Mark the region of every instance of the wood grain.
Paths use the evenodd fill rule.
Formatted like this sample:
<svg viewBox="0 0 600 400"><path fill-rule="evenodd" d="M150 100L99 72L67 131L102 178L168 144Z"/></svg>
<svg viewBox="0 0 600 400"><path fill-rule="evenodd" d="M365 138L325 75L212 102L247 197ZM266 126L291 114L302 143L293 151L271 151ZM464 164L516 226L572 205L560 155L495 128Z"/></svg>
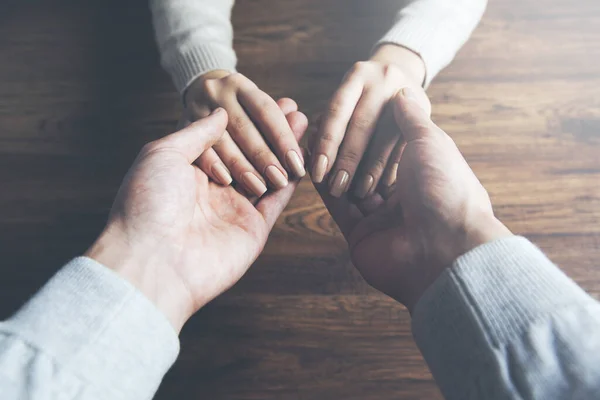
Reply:
<svg viewBox="0 0 600 400"><path fill-rule="evenodd" d="M0 319L8 316L69 258L82 253L101 229L120 180L141 145L172 130L180 111L179 99L158 63L146 0L80 2L72 0L51 0L44 2L4 2L0 10L0 252L3 258L0 277ZM429 90L434 106L434 119L452 135L490 193L498 215L516 232L528 236L592 295L600 297L600 276L597 263L600 255L600 2L581 0L575 4L558 0L491 0L483 22L453 63L434 82ZM349 262L346 246L310 183L305 181L280 220L262 256L238 286L202 310L183 330L181 356L159 390L158 399L390 399L437 399L441 397L412 340L406 310L367 286ZM304 0L289 2L266 0L239 0L233 15L240 69L274 97L291 96L314 122L350 64L367 56L373 43L391 23L398 0Z"/></svg>

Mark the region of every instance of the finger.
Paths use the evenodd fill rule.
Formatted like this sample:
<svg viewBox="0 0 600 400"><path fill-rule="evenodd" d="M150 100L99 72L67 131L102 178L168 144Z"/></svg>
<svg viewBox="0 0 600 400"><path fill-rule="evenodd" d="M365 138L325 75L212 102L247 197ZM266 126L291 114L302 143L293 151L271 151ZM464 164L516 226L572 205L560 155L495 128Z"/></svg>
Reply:
<svg viewBox="0 0 600 400"><path fill-rule="evenodd" d="M229 171L235 181L243 185L247 191L258 197L262 196L267 191L267 187L261 175L247 159L238 146L233 140L227 132L218 143L214 144L213 149Z"/></svg>
<svg viewBox="0 0 600 400"><path fill-rule="evenodd" d="M420 105L413 90L408 88L404 88L397 94L393 100L395 120L403 135L406 142L412 141L427 136L436 132L434 125L428 114Z"/></svg>
<svg viewBox="0 0 600 400"><path fill-rule="evenodd" d="M235 98L228 100L225 106L230 114L228 129L227 129L232 139L248 161L259 171L261 175L267 178L274 188L279 189L285 187L288 183L288 178L287 173L269 147L245 111ZM281 114L281 112L277 107L277 112Z"/></svg>
<svg viewBox="0 0 600 400"><path fill-rule="evenodd" d="M288 186L278 191L268 194L259 200L256 204L256 208L263 216L270 230L271 229L289 202L300 180L292 180ZM287 113L286 118L295 138L299 141L306 131L308 123L307 117L299 112L296 111Z"/></svg>
<svg viewBox="0 0 600 400"><path fill-rule="evenodd" d="M297 103L293 100L289 98L281 98L276 102L279 107L283 113L283 114L287 116L289 114L293 112L298 111L298 107Z"/></svg>
<svg viewBox="0 0 600 400"><path fill-rule="evenodd" d="M303 113L296 111L293 112L289 113L286 116L287 121L292 131L297 142L300 142L307 130L308 124L308 119Z"/></svg>
<svg viewBox="0 0 600 400"><path fill-rule="evenodd" d="M302 177L305 175L304 162L302 158L300 148L279 105L266 93L258 89L244 90L238 92L238 98L241 104L259 127L267 142L275 152L282 164L286 165L288 171L298 177Z"/></svg>
<svg viewBox="0 0 600 400"><path fill-rule="evenodd" d="M190 164L194 162L202 153L220 139L224 132L227 122L227 113L223 108L218 108L209 116L191 124L185 128L167 136L157 141L158 145L164 146L176 149L184 155Z"/></svg>
<svg viewBox="0 0 600 400"><path fill-rule="evenodd" d="M401 137L397 142L389 158L388 163L380 181L380 187L386 188L394 185L396 181L397 177L399 163L404 149L407 143Z"/></svg>
<svg viewBox="0 0 600 400"><path fill-rule="evenodd" d="M363 88L363 82L358 79L347 79L340 87L333 96L323 120L311 151L311 174L314 183L321 183L329 172L334 164L340 145L343 141L346 130L355 108L362 94Z"/></svg>
<svg viewBox="0 0 600 400"><path fill-rule="evenodd" d="M363 215L367 216L379 210L381 206L385 205L385 200L382 195L376 192L376 193L372 194L358 202L357 206Z"/></svg>
<svg viewBox="0 0 600 400"><path fill-rule="evenodd" d="M222 185L227 186L232 183L233 179L229 170L221 160L220 158L213 148L212 148L205 151L196 161L196 165L210 177L214 181Z"/></svg>
<svg viewBox="0 0 600 400"><path fill-rule="evenodd" d="M350 186L360 162L366 151L376 126L385 104L385 98L379 93L372 91L368 91L362 96L355 110L348 127L347 132L336 159L335 164L332 170L329 183L330 187L330 192L334 197L338 197L345 193Z"/></svg>
<svg viewBox="0 0 600 400"><path fill-rule="evenodd" d="M347 195L345 194L338 198L331 196L327 183L321 183L319 184L315 184L315 187L319 193L326 207L347 241L352 233L352 232L356 226L364 217L357 205L350 201Z"/></svg>
<svg viewBox="0 0 600 400"><path fill-rule="evenodd" d="M388 162L397 144L400 140L399 130L395 123L391 108L387 108L384 114L377 126L376 131L360 164L359 169L354 180L354 185L353 194L360 199L363 199L374 193L388 165Z"/></svg>

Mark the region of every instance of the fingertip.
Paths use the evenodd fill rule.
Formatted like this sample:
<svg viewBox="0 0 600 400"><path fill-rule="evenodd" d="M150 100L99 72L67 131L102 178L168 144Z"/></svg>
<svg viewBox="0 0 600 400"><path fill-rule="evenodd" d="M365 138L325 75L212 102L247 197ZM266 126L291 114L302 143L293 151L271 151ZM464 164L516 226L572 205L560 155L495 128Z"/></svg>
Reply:
<svg viewBox="0 0 600 400"><path fill-rule="evenodd" d="M306 132L308 125L308 118L303 113L296 111L287 114L286 118L291 129L297 141L300 141Z"/></svg>
<svg viewBox="0 0 600 400"><path fill-rule="evenodd" d="M285 115L294 112L298 110L298 106L296 102L290 98L285 97L278 100L277 99L277 104Z"/></svg>

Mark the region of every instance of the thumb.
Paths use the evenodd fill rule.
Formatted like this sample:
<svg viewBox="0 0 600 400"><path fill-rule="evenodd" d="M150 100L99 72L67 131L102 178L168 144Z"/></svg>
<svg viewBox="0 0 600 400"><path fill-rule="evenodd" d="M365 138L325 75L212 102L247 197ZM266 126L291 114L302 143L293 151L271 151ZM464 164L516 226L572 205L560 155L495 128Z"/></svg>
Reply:
<svg viewBox="0 0 600 400"><path fill-rule="evenodd" d="M187 159L192 164L204 151L208 149L224 135L228 122L228 113L222 108L217 108L208 116L188 125L184 128L160 140L164 146L173 148L181 152Z"/></svg>
<svg viewBox="0 0 600 400"><path fill-rule="evenodd" d="M426 111L421 106L413 90L409 88L404 88L397 93L393 100L393 105L395 120L403 135L406 142L418 139L429 135L434 132L434 125Z"/></svg>

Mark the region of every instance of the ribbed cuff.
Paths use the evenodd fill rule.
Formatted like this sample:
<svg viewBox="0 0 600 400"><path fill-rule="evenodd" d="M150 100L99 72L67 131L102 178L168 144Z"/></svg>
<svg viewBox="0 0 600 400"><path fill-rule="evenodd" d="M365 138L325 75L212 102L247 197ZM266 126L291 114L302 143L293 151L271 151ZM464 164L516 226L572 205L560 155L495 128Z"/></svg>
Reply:
<svg viewBox="0 0 600 400"><path fill-rule="evenodd" d="M425 25L422 18L407 16L391 28L378 42L376 46L388 43L396 44L405 47L419 55L423 60L426 70L424 85L426 89L433 79L443 68L449 64L455 53L449 54L448 50L442 48L436 40L436 35L439 35L438 28L442 20L432 24L429 19Z"/></svg>
<svg viewBox="0 0 600 400"><path fill-rule="evenodd" d="M237 59L235 53L231 48L222 45L205 44L188 48L184 51L177 53L169 59L163 61L164 66L170 74L179 93L183 96L189 85L197 78L207 72L214 70L225 70L235 72Z"/></svg>
<svg viewBox="0 0 600 400"><path fill-rule="evenodd" d="M453 0L455 1L419 2L412 2L399 12L396 23L379 41L376 46L387 43L397 44L407 48L420 55L424 62L426 69L426 75L424 87L428 86L436 75L451 62L458 51L466 41L480 20L486 8L487 0Z"/></svg>
<svg viewBox="0 0 600 400"><path fill-rule="evenodd" d="M95 386L107 389L106 398L122 398L124 393L130 398L151 398L157 389L164 375L176 360L179 350L179 343L176 333L164 315L144 296L130 284L105 267L88 258L79 257L67 264L27 303L9 320L2 325L4 331L13 333L53 358L59 366L70 369L76 375Z"/></svg>
<svg viewBox="0 0 600 400"><path fill-rule="evenodd" d="M412 328L414 337L436 380L445 393L450 393L466 376L478 375L472 369L492 368L485 353L501 350L506 344L525 331L530 324L539 319L545 318L563 307L591 305L595 301L561 271L535 246L524 237L510 237L480 246L457 259L452 267L444 272L424 294L415 307L413 314Z"/></svg>

